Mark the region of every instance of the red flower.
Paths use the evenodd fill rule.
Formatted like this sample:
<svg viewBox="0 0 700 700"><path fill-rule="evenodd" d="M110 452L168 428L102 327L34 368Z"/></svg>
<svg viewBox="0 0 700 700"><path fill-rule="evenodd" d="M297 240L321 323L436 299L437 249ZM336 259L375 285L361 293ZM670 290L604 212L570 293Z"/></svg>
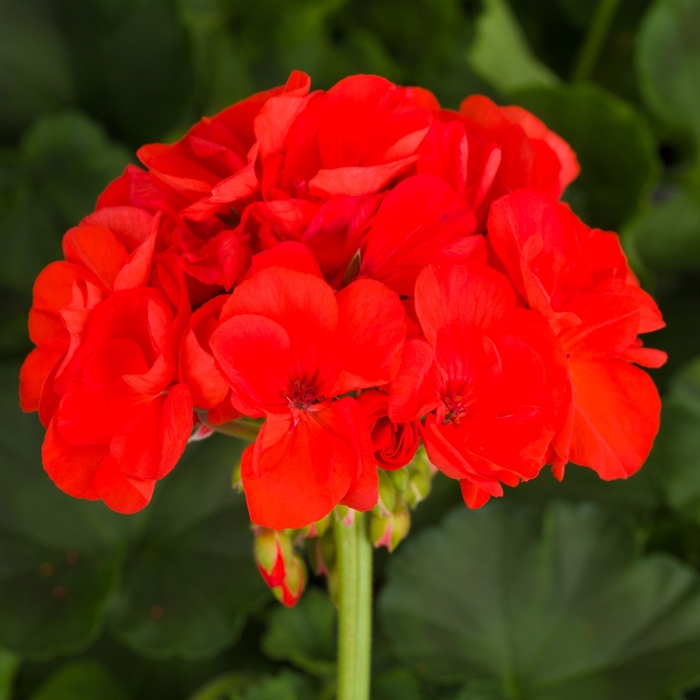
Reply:
<svg viewBox="0 0 700 700"><path fill-rule="evenodd" d="M377 476L365 419L355 399L341 396L355 390L388 383L396 373L406 328L399 297L379 283L368 279L355 282L336 295L321 278L311 273L269 266L238 286L221 311L220 326L209 339L214 356L232 389L232 404L244 415L267 418L256 440L242 455L242 479L252 521L264 527L276 529L303 527L325 516L338 502L360 510L369 510L377 500Z"/></svg>
<svg viewBox="0 0 700 700"><path fill-rule="evenodd" d="M413 340L404 356L399 374L391 386L390 417L396 421L418 417L426 410L430 410L421 432L430 461L448 476L459 479L465 500L470 507L480 507L492 496L502 496L501 482L512 486L537 475L544 463L550 441L561 424L568 392L563 356L545 320L537 314L517 307L515 295L506 278L484 265L473 263L439 268L430 265L419 276L416 287L416 309L426 340Z"/></svg>
<svg viewBox="0 0 700 700"><path fill-rule="evenodd" d="M371 389L362 393L357 399L366 417L371 438L375 461L380 467L390 470L396 469L406 466L413 458L419 444L419 421L396 423L390 419L388 414L389 400L389 394L384 391Z"/></svg>
<svg viewBox="0 0 700 700"><path fill-rule="evenodd" d="M293 123L285 138L284 157L270 163L263 178L270 183L267 189L271 195L279 188L288 196L306 198L310 195L324 199L335 195L362 196L376 193L417 160L415 152L432 122L432 111L440 106L431 94L421 89L398 87L378 76L358 75L342 80L327 92L314 95Z"/></svg>
<svg viewBox="0 0 700 700"><path fill-rule="evenodd" d="M593 468L603 479L624 478L638 470L648 454L659 425L660 400L653 382L646 373L629 363L634 362L649 367L659 367L665 360L665 353L643 347L637 336L663 327L664 323L654 301L642 290L629 270L616 234L588 228L564 205L533 191L520 191L493 203L488 225L491 244L507 268L517 288L531 308L538 310L549 320L566 354L573 395L569 419L555 441L556 472L561 477L566 460Z"/></svg>
<svg viewBox="0 0 700 700"><path fill-rule="evenodd" d="M260 186L254 167L255 153L249 153L260 137L255 126L258 115L269 100L281 95L300 98L308 94L310 81L307 75L294 70L284 86L256 94L226 109L214 117L204 117L179 141L173 145L153 144L141 147L136 154L161 186L176 193L190 204L182 213L199 221L221 210L228 213L230 204L249 199Z"/></svg>
<svg viewBox="0 0 700 700"><path fill-rule="evenodd" d="M49 475L61 489L76 497L103 500L111 509L130 514L144 507L150 499L155 481L163 477L173 468L183 451L192 429L192 402L189 391L184 384L175 384L175 352L171 309L156 290L140 289L115 293L93 312L84 342L66 370L70 380L49 426L43 448L44 466Z"/></svg>
<svg viewBox="0 0 700 700"><path fill-rule="evenodd" d="M93 309L112 292L145 286L149 280L159 218L141 209L124 206L103 209L89 216L77 227L71 229L64 235L63 248L66 262L53 262L41 272L34 285L32 307L29 318L29 335L37 347L26 359L21 371L20 400L24 411L40 410L40 417L44 425L48 425L59 398L65 389L63 373L82 341L87 324Z"/></svg>
<svg viewBox="0 0 700 700"><path fill-rule="evenodd" d="M420 158L417 164L417 172L437 174L462 195L476 213L480 224L485 224L490 204L497 198L518 188L530 187L557 198L578 175L579 167L575 154L564 140L552 132L536 117L520 107L499 107L486 97L474 95L461 102L459 115L446 110L439 112L418 151Z"/></svg>

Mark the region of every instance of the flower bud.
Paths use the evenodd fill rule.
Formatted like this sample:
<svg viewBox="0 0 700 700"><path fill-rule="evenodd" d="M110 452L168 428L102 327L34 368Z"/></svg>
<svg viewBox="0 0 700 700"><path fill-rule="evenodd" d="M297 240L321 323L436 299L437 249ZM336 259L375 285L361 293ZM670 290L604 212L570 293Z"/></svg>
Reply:
<svg viewBox="0 0 700 700"><path fill-rule="evenodd" d="M408 472L406 468L402 468L393 471L387 472L397 492L402 494L407 489L409 477Z"/></svg>
<svg viewBox="0 0 700 700"><path fill-rule="evenodd" d="M391 554L404 538L408 535L410 528L410 514L408 508L404 505L400 504L387 516L373 512L370 523L370 537L372 542L375 547L385 546Z"/></svg>
<svg viewBox="0 0 700 700"><path fill-rule="evenodd" d="M308 551L310 563L313 570L317 575L328 576L330 571L334 569L336 553L335 548L335 539L332 531L328 531L322 536L316 538L310 542Z"/></svg>
<svg viewBox="0 0 700 700"><path fill-rule="evenodd" d="M232 471L231 480L232 488L239 493L243 492L243 488L241 472L241 460L239 459L234 466Z"/></svg>
<svg viewBox="0 0 700 700"><path fill-rule="evenodd" d="M308 538L318 538L323 536L329 529L332 523L332 518L330 513L322 519L311 524L301 530L303 537Z"/></svg>
<svg viewBox="0 0 700 700"><path fill-rule="evenodd" d="M295 552L288 532L259 528L255 528L254 555L256 564L261 575L277 599L284 604L290 607L296 603L303 592L306 582L306 568L302 560Z"/></svg>
<svg viewBox="0 0 700 700"><path fill-rule="evenodd" d="M404 499L411 509L415 509L416 506L428 496L432 488L432 480L435 473L435 470L428 460L424 449L421 445L413 461L409 464L408 469L409 480L407 488L403 494Z"/></svg>
<svg viewBox="0 0 700 700"><path fill-rule="evenodd" d="M382 469L378 470L379 481L378 492L379 494L377 506L381 514L387 516L393 511L396 504L396 489L390 473Z"/></svg>
<svg viewBox="0 0 700 700"><path fill-rule="evenodd" d="M307 580L307 573L305 564L297 554L293 553L292 558L287 567L285 573L285 577L282 585L272 588L272 591L276 598L287 607L292 607L297 603L304 591Z"/></svg>

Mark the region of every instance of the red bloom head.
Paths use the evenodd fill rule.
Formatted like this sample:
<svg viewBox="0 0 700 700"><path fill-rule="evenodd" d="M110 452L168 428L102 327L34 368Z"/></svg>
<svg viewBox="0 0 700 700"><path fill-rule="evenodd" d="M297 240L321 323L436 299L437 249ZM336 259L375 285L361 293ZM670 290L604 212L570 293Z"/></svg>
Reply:
<svg viewBox="0 0 700 700"><path fill-rule="evenodd" d="M489 220L489 236L493 246L527 304L548 319L566 355L573 396L568 419L554 441L555 463L560 477L567 460L593 468L605 479L626 477L638 470L650 450L659 425L660 402L657 390L648 375L629 363L658 367L665 361L665 353L643 347L637 335L663 327L663 321L654 301L643 291L629 269L616 234L588 228L564 205L533 191L521 190L494 203Z"/></svg>
<svg viewBox="0 0 700 700"><path fill-rule="evenodd" d="M416 310L426 341L414 340L404 358L399 375L392 384L389 414L395 421L415 418L429 410L422 433L428 455L432 463L449 476L460 480L466 502L472 507L479 507L491 496L502 496L501 482L513 486L536 475L545 462L550 441L561 424L562 414L568 394L568 385L561 352L545 320L537 314L517 307L515 295L506 278L483 264L437 267L429 266L421 273L416 286Z"/></svg>
<svg viewBox="0 0 700 700"><path fill-rule="evenodd" d="M238 287L222 309L219 327L209 339L214 357L232 389L232 403L242 414L268 418L255 443L244 452L242 464L243 485L253 523L276 529L302 527L325 516L338 502L365 511L376 503L376 476L365 419L354 398L340 396L354 390L388 383L396 373L405 332L404 312L397 296L377 281L357 280L337 294L317 275L278 267L266 267Z"/></svg>
<svg viewBox="0 0 700 700"><path fill-rule="evenodd" d="M175 352L171 310L160 294L154 290L143 289L116 293L96 309L90 321L85 341L65 371L70 380L49 426L43 448L44 467L58 486L71 495L91 499L101 499L114 510L127 513L137 511L148 503L155 483L172 469L182 453L192 430L192 403L189 390L183 384L175 384Z"/></svg>

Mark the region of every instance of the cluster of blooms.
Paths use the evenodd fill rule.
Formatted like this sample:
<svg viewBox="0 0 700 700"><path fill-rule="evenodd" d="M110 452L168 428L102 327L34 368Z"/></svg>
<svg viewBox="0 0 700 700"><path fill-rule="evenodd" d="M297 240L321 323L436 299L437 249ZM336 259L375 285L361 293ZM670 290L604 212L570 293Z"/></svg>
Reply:
<svg viewBox="0 0 700 700"><path fill-rule="evenodd" d="M404 468L422 443L433 466L460 482L466 505L476 508L550 464L559 479L568 461L595 469L603 479L626 478L642 465L658 427L660 400L650 377L636 366L659 367L665 354L643 347L638 335L664 326L658 309L631 273L616 234L588 228L558 198L580 170L570 146L524 109L498 106L483 96L469 96L457 112L442 109L431 93L370 76L351 76L327 91L310 91L309 77L295 71L284 86L254 96L196 124L178 143L145 145L137 154L146 169L130 166L98 199L96 210L64 235L64 261L51 263L37 278L29 325L35 348L21 370L21 406L37 411L47 431L43 449L44 468L59 487L76 498L101 499L117 512L132 513L148 504L155 484L175 466L188 441L230 422L257 420L261 429L242 457L241 475L252 522L265 529L303 528L324 518L338 505L366 512L378 503L379 471Z"/></svg>

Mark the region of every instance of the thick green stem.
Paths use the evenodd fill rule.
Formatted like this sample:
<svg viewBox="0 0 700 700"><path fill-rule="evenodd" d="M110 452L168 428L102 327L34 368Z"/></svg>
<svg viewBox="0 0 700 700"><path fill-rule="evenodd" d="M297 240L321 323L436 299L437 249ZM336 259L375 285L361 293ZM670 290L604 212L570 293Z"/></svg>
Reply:
<svg viewBox="0 0 700 700"><path fill-rule="evenodd" d="M590 25L575 65L573 76L573 81L583 81L589 79L592 75L599 57L604 42L607 36L619 4L620 0L599 0L595 13Z"/></svg>
<svg viewBox="0 0 700 700"><path fill-rule="evenodd" d="M372 547L369 537L366 517L356 512L354 521L350 526L336 521L334 530L336 546L338 581L339 628L338 641L338 700L370 700L370 673L372 618Z"/></svg>

